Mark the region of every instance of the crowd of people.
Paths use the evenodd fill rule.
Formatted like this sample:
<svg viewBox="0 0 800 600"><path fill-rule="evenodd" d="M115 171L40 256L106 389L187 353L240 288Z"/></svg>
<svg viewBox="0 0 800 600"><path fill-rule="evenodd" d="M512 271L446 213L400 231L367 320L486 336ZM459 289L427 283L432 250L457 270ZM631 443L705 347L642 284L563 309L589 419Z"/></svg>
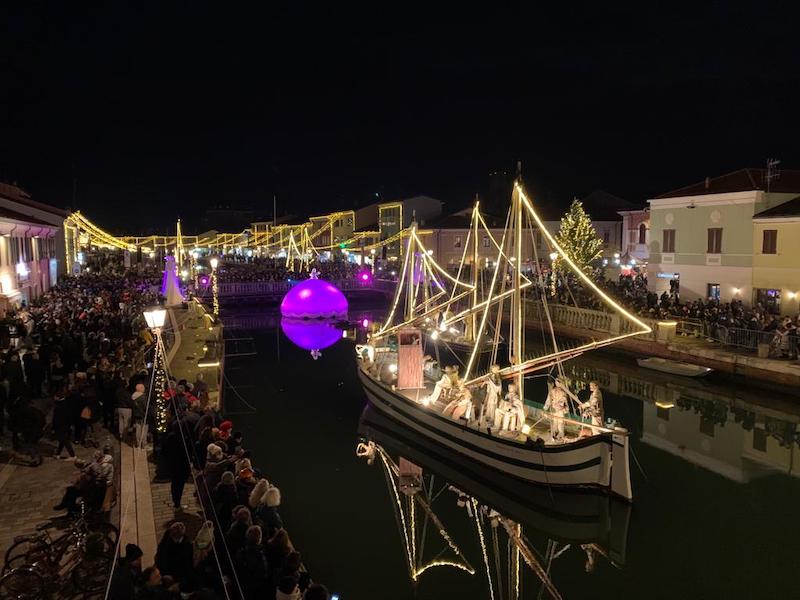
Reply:
<svg viewBox="0 0 800 600"><path fill-rule="evenodd" d="M312 582L284 526L280 515L281 491L261 476L231 422L223 419L209 400L208 387L200 373L194 382L168 380L160 404L150 395L153 337L143 318L143 311L159 302L160 272L152 268L106 274L97 272L66 278L31 304L7 313L0 325L0 347L8 348L0 358L0 436L7 426L17 458L33 467L43 464L42 441L49 434L53 440L52 460L74 461L77 471L53 511L85 514L90 518L110 519L118 485L112 437L133 444L153 443L154 457L168 473L176 517L160 541L153 565L142 568L142 550L131 543L118 551L108 597L127 600L174 599L220 600L224 598L295 600L328 600L326 587ZM202 509L203 523L190 542L183 517L185 494L196 493ZM75 444L96 449L87 461L76 460ZM166 431L157 430L159 404L166 409ZM187 480L196 482L195 490L184 490Z"/></svg>
<svg viewBox="0 0 800 600"><path fill-rule="evenodd" d="M159 541L154 566L141 570L141 551L135 546L128 547L114 580L112 599L124 600L174 599L191 597L212 600L224 598L294 600L328 600L329 594L325 586L312 581L284 526L280 513L281 490L268 481L253 463L251 454L245 447L242 432L234 431L232 421L223 418L212 406L204 405L196 395L206 384L201 378L193 382L170 380L164 395L168 408L165 431L154 439L170 480L171 497L177 517ZM204 523L190 541L186 525L179 517L185 510L185 483L194 480L194 490L201 508ZM132 596L129 585L131 580L138 591Z"/></svg>
<svg viewBox="0 0 800 600"><path fill-rule="evenodd" d="M295 270L288 269L286 258L259 258L253 257L237 260L230 257L225 257L218 270L218 275L220 283L231 282L284 282L290 280L306 279L311 268L316 268L321 278L329 280L339 280L351 278L356 278L360 270L364 268L356 263L339 259L326 261L318 260L313 261L307 269L300 270L299 261L295 261Z"/></svg>
<svg viewBox="0 0 800 600"><path fill-rule="evenodd" d="M6 348L1 361L4 385L0 386L0 435L7 425L12 434L12 448L28 459L31 466L41 465L43 460L38 446L48 424L47 417L52 399L52 417L49 423L50 430L57 443L55 458L75 458L74 443L97 448L100 444L97 434L98 422L104 424L109 431L116 431L116 406L130 402L130 391L148 377L140 368L144 365L144 353L152 340L141 312L157 301L157 273L145 271L120 278L88 273L78 278L68 278L29 305L8 313L0 324L0 347Z"/></svg>
<svg viewBox="0 0 800 600"><path fill-rule="evenodd" d="M698 321L703 327L703 334L711 340L728 342L728 332L732 329L766 333L759 338L751 336L740 336L742 343L750 342L754 351L758 340L771 345L771 356L791 357L797 354L800 320L800 315L793 317L775 315L760 303L748 308L740 299L725 303L715 299L697 299L690 302L681 302L678 286L673 285L670 290L659 294L648 290L646 275L621 275L616 281L606 280L600 282L601 286L625 306L641 316L653 319L680 319ZM587 308L602 309L601 298L589 293L574 277L569 279L565 285L560 278L556 290L556 295L559 303Z"/></svg>

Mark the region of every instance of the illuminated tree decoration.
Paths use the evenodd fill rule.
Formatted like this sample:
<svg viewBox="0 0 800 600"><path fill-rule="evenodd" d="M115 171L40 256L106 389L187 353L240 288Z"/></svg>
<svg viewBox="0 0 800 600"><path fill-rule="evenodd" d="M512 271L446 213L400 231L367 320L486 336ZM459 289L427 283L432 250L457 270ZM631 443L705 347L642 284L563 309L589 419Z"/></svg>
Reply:
<svg viewBox="0 0 800 600"><path fill-rule="evenodd" d="M585 273L591 276L595 270L592 264L602 256L603 242L598 236L592 224L590 216L585 212L581 201L576 199L572 203L568 212L562 217L559 231L555 238L557 242L573 262ZM562 265L563 260L558 257L553 260L553 269L555 273L568 271L566 265Z"/></svg>
<svg viewBox="0 0 800 600"><path fill-rule="evenodd" d="M154 376L154 389L152 393L156 403L155 422L157 432L162 433L166 432L168 421L168 414L170 399L164 394L167 387L167 373L164 349L159 340L153 367L155 371Z"/></svg>

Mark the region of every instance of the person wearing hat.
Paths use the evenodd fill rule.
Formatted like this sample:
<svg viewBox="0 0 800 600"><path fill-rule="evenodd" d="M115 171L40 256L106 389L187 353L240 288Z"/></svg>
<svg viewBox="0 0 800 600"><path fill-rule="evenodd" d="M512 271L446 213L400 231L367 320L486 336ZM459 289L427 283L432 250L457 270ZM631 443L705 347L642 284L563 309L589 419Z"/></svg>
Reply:
<svg viewBox="0 0 800 600"><path fill-rule="evenodd" d="M135 586L139 579L142 573L141 560L143 553L141 549L135 544L130 543L125 545L125 556L118 559L113 572L109 588L108 600L134 600L136 591Z"/></svg>

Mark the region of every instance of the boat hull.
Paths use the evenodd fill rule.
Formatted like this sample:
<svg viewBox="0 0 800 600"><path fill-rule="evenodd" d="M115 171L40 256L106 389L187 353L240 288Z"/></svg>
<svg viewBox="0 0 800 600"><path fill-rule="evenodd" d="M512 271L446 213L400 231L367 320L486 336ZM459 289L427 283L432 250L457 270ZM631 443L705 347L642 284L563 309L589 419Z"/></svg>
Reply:
<svg viewBox="0 0 800 600"><path fill-rule="evenodd" d="M712 371L711 368L668 360L667 359L649 358L644 359L639 358L636 363L641 367L675 375L693 377L703 377Z"/></svg>
<svg viewBox="0 0 800 600"><path fill-rule="evenodd" d="M359 424L359 433L368 440L373 441L392 454L408 459L427 473L440 477L463 492L524 526L529 537L531 530L564 543L597 544L606 549L616 563L624 563L631 505L606 494L589 493L581 494L560 488L550 489L518 480L479 464L472 464L468 472L463 467L463 457L457 452L434 443L410 429L399 425L371 405L366 405Z"/></svg>
<svg viewBox="0 0 800 600"><path fill-rule="evenodd" d="M468 469L472 460L490 468L529 483L570 488L593 488L612 492L628 500L632 499L627 461L627 436L603 433L563 445L525 444L491 435L488 431L479 431L428 409L372 379L363 369L359 369L359 377L368 399L374 407L401 425L409 428L444 447L458 452L464 459L463 466ZM619 462L617 472L612 473L612 463Z"/></svg>

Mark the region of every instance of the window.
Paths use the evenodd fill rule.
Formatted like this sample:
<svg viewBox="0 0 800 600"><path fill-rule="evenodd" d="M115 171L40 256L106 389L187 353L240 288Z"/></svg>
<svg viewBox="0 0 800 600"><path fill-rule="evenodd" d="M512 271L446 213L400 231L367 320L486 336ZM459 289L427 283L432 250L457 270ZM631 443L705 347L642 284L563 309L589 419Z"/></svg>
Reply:
<svg viewBox="0 0 800 600"><path fill-rule="evenodd" d="M460 236L456 236L454 242L454 247L457 248L461 248L462 244L462 237Z"/></svg>
<svg viewBox="0 0 800 600"><path fill-rule="evenodd" d="M647 229L644 223L643 223L639 225L638 236L638 243L641 244L646 244L646 235Z"/></svg>
<svg viewBox="0 0 800 600"><path fill-rule="evenodd" d="M761 452L766 452L767 448L767 437L766 430L756 426L753 430L753 448Z"/></svg>
<svg viewBox="0 0 800 600"><path fill-rule="evenodd" d="M763 230L762 249L762 254L777 254L777 230Z"/></svg>
<svg viewBox="0 0 800 600"><path fill-rule="evenodd" d="M656 409L656 414L658 418L665 421L669 421L669 414L670 410L668 408L664 408L657 406Z"/></svg>
<svg viewBox="0 0 800 600"><path fill-rule="evenodd" d="M485 248L489 248L490 246L490 240L488 236L484 236L483 239L483 247Z"/></svg>
<svg viewBox="0 0 800 600"><path fill-rule="evenodd" d="M705 435L710 437L714 437L715 427L715 423L713 419L708 418L701 416L699 427L700 432Z"/></svg>
<svg viewBox="0 0 800 600"><path fill-rule="evenodd" d="M708 240L707 253L712 254L720 254L722 246L722 228L708 228Z"/></svg>
<svg viewBox="0 0 800 600"><path fill-rule="evenodd" d="M9 257L11 265L15 265L19 262L20 258L20 251L19 238L15 237L7 238L7 243L9 251Z"/></svg>
<svg viewBox="0 0 800 600"><path fill-rule="evenodd" d="M662 251L666 253L675 253L675 229L664 229L663 232L663 246Z"/></svg>
<svg viewBox="0 0 800 600"><path fill-rule="evenodd" d="M707 283L707 298L710 300L720 300L720 283Z"/></svg>
<svg viewBox="0 0 800 600"><path fill-rule="evenodd" d="M605 245L608 245L609 243L609 233L608 231L604 231L603 236L603 241Z"/></svg>

